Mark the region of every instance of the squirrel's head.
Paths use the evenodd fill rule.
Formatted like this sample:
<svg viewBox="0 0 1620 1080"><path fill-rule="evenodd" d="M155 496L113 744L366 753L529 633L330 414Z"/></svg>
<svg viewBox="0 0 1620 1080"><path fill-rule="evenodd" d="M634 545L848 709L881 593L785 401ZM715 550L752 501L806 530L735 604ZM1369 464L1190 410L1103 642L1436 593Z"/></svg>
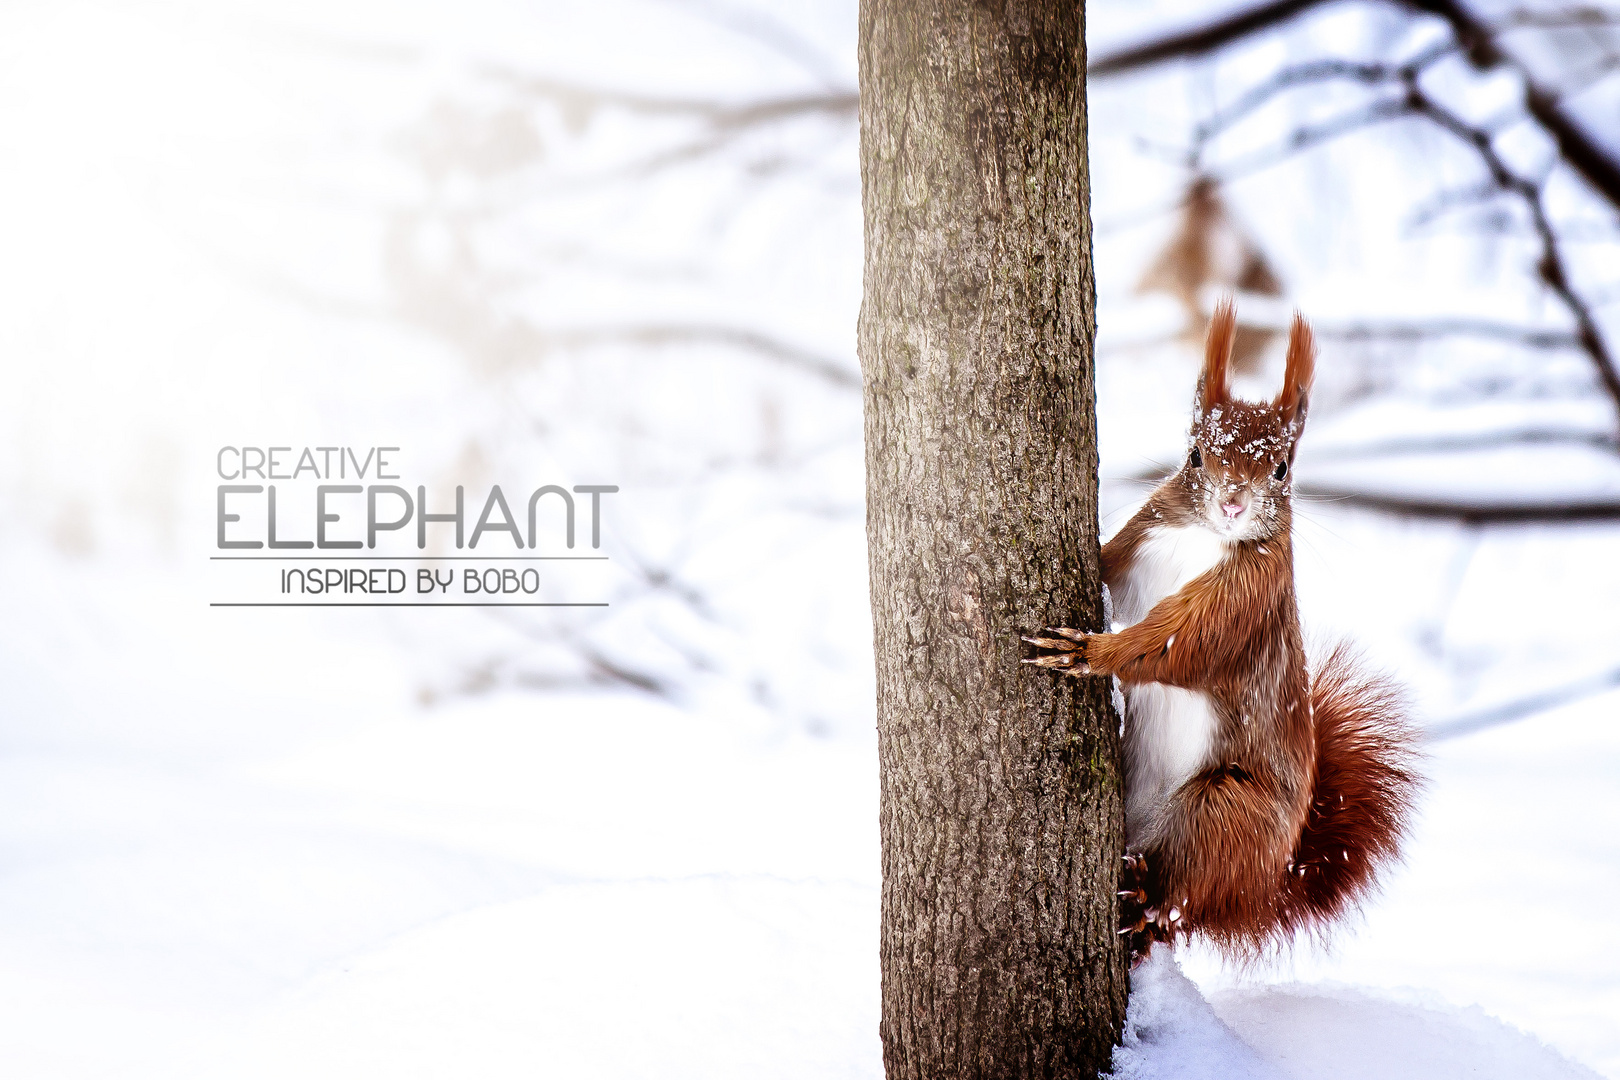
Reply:
<svg viewBox="0 0 1620 1080"><path fill-rule="evenodd" d="M1249 402L1232 398L1227 377L1235 330L1235 314L1230 298L1217 305L1209 331L1204 364L1197 391L1189 452L1180 474L1193 499L1193 510L1200 522L1230 540L1265 538L1285 529L1296 444L1305 424L1308 396L1314 373L1315 345L1309 325L1296 313L1290 331L1283 388L1272 402Z"/></svg>

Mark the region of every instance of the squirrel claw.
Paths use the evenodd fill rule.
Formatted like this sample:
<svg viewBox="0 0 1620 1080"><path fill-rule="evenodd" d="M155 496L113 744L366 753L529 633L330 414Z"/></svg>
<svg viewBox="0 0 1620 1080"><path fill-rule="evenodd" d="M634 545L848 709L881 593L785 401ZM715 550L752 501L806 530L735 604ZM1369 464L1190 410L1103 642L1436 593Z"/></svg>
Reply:
<svg viewBox="0 0 1620 1080"><path fill-rule="evenodd" d="M1058 654L1027 658L1021 662L1051 669L1058 669L1064 673L1082 675L1090 673L1090 669L1079 655L1075 653L1062 653Z"/></svg>
<svg viewBox="0 0 1620 1080"><path fill-rule="evenodd" d="M1074 652L1071 641L1063 639L1036 637L1024 635L1021 640L1041 648L1059 650L1066 652Z"/></svg>
<svg viewBox="0 0 1620 1080"><path fill-rule="evenodd" d="M1048 654L1024 659L1024 663L1061 671L1066 674L1081 676L1092 674L1086 660L1086 643L1089 636L1082 632L1064 628L1047 628L1042 634L1058 636L1020 635L1023 641L1040 649L1049 650Z"/></svg>
<svg viewBox="0 0 1620 1080"><path fill-rule="evenodd" d="M1129 936L1129 945L1133 967L1146 957L1155 943L1171 941L1175 936L1182 912L1178 908L1166 902L1149 868L1149 861L1144 854L1130 853L1122 857L1122 873L1118 895L1120 899L1120 933Z"/></svg>

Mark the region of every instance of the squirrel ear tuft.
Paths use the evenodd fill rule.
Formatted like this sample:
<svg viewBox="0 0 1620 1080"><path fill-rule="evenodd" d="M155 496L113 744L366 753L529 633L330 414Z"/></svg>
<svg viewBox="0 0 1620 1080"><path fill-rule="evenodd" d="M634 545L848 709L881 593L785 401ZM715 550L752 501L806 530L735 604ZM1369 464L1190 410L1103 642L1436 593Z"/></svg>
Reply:
<svg viewBox="0 0 1620 1080"><path fill-rule="evenodd" d="M1235 335L1235 311L1232 297L1226 296L1217 303L1208 330L1205 359L1198 386L1198 405L1200 412L1207 413L1214 407L1229 400L1228 371Z"/></svg>
<svg viewBox="0 0 1620 1080"><path fill-rule="evenodd" d="M1284 385L1274 403L1290 424L1303 417L1314 376L1316 349L1313 334L1309 325L1297 311L1291 324L1285 368Z"/></svg>

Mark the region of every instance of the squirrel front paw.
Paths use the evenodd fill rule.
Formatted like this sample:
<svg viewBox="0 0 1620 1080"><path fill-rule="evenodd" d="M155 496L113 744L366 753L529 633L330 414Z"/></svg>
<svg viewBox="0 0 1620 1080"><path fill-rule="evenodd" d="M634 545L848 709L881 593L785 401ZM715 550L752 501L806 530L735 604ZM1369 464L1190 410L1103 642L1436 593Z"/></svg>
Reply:
<svg viewBox="0 0 1620 1080"><path fill-rule="evenodd" d="M1080 676L1091 674L1086 655L1090 634L1069 628L1047 627L1043 634L1058 636L1022 636L1022 640L1050 652L1025 659L1023 663L1057 670L1065 674Z"/></svg>

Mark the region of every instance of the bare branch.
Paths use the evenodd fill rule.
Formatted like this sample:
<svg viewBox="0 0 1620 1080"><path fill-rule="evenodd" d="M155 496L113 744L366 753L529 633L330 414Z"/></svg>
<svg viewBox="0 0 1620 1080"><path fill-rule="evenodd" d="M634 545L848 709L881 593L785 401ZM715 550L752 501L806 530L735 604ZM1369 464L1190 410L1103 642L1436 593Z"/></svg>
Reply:
<svg viewBox="0 0 1620 1080"><path fill-rule="evenodd" d="M1499 45L1492 27L1454 0L1397 0L1404 7L1437 15L1450 25L1471 64L1483 72L1504 64L1513 68L1524 80L1526 108L1557 142L1561 156L1613 205L1620 209L1620 165L1561 106L1557 95L1539 85L1526 65ZM1178 58L1203 55L1262 30L1270 29L1327 0L1275 0L1257 7L1238 12L1202 27L1177 33L1097 59L1087 70L1091 77L1104 77Z"/></svg>
<svg viewBox="0 0 1620 1080"><path fill-rule="evenodd" d="M1411 518L1447 520L1475 525L1554 524L1620 520L1620 499L1587 499L1568 501L1474 501L1463 499L1378 494L1320 485L1302 485L1295 491L1304 498L1334 502L1335 506L1369 510Z"/></svg>
<svg viewBox="0 0 1620 1080"><path fill-rule="evenodd" d="M1475 526L1525 525L1543 524L1554 525L1620 520L1620 499L1585 499L1570 501L1486 501L1379 494L1353 489L1303 483L1294 490L1302 500L1329 503L1338 508L1366 510L1405 518L1446 521ZM1163 481L1173 469L1152 469L1137 475L1107 478L1104 482L1137 485L1152 485Z"/></svg>
<svg viewBox="0 0 1620 1080"><path fill-rule="evenodd" d="M1599 675L1562 686L1546 690L1497 706L1463 714L1429 726L1425 733L1425 741L1432 742L1447 740L1516 721L1620 687L1620 667Z"/></svg>
<svg viewBox="0 0 1620 1080"><path fill-rule="evenodd" d="M734 129L755 127L794 117L814 115L853 117L858 112L859 96L854 90L834 90L821 93L785 96L740 103L712 99L643 94L614 90L532 75L502 67L485 67L484 76L511 86L530 97L543 100L584 117L599 109L611 108L646 116L679 117L703 121L716 128Z"/></svg>
<svg viewBox="0 0 1620 1080"><path fill-rule="evenodd" d="M1306 483L1295 487L1295 494L1303 500L1332 503L1335 507L1366 510L1402 517L1450 521L1473 526L1536 524L1560 524L1620 520L1620 498L1607 497L1535 500L1513 499L1485 500L1376 493L1326 484ZM1391 442L1311 454L1309 459L1341 462L1398 455L1408 456L1539 444L1577 444L1613 451L1618 447L1613 438L1587 433L1560 431L1531 431L1505 435L1476 435ZM1153 485L1161 482L1175 471L1176 466L1160 464L1132 475L1109 478L1104 482Z"/></svg>
<svg viewBox="0 0 1620 1080"><path fill-rule="evenodd" d="M606 181L624 181L645 179L665 170L699 161L722 152L734 144L740 132L734 129L723 129L708 133L704 137L680 143L619 165L570 177L567 182L556 186L574 190L594 188Z"/></svg>
<svg viewBox="0 0 1620 1080"><path fill-rule="evenodd" d="M1570 312L1575 322L1575 336L1580 346L1591 359L1600 382L1616 408L1620 412L1620 372L1598 327L1591 307L1575 289L1570 279L1558 236L1548 215L1539 184L1516 175L1497 151L1490 133L1470 125L1427 95L1413 79L1408 85L1407 102L1413 110L1427 117L1474 149L1489 172L1491 179L1505 192L1517 195L1527 210L1543 249L1536 268L1539 276ZM1535 92L1527 85L1527 99ZM1620 209L1620 199L1613 203Z"/></svg>
<svg viewBox="0 0 1620 1080"><path fill-rule="evenodd" d="M588 666L594 681L610 684L627 684L659 697L671 697L672 687L651 675L631 669L617 663L602 652L592 646L582 643L575 645L578 653Z"/></svg>
<svg viewBox="0 0 1620 1080"><path fill-rule="evenodd" d="M1556 94L1538 84L1528 66L1500 46L1488 25L1455 0L1406 0L1413 8L1437 15L1450 24L1471 64L1483 72L1503 65L1511 68L1524 80L1526 109L1556 141L1561 157L1585 178L1612 206L1620 210L1620 164L1562 107Z"/></svg>
<svg viewBox="0 0 1620 1080"><path fill-rule="evenodd" d="M1471 147L1487 169L1489 183L1505 194L1516 196L1527 212L1542 250L1535 269L1543 282L1559 299L1574 318L1574 341L1590 357L1600 383L1620 414L1620 371L1597 324L1592 306L1577 292L1571 280L1559 236L1550 219L1539 183L1517 175L1497 151L1490 131L1467 122L1426 93L1420 85L1418 69L1398 69L1405 93L1400 98L1385 98L1314 126L1298 128L1282 143L1228 163L1220 170L1223 180L1271 166L1306 149L1376 124L1410 115L1421 115ZM1526 76L1526 98L1528 103L1537 92ZM1620 196L1620 173L1616 173L1616 195ZM1619 210L1620 197L1610 201Z"/></svg>
<svg viewBox="0 0 1620 1080"><path fill-rule="evenodd" d="M752 353L767 360L821 379L841 390L860 390L861 375L853 366L797 346L755 329L720 324L691 323L637 324L632 323L564 328L540 328L519 320L506 328L531 341L536 349L579 350L617 345L668 347L687 345L717 345ZM250 280L269 291L314 310L360 319L387 319L397 314L386 307L332 296L308 288L291 279L263 271L248 271ZM469 349L465 335L446 328L443 320L425 320L408 309L404 314Z"/></svg>
<svg viewBox="0 0 1620 1080"><path fill-rule="evenodd" d="M1400 69L1396 66L1377 63L1363 63L1339 59L1323 59L1283 68L1264 81L1246 91L1227 107L1216 112L1195 128L1195 137L1200 141L1205 141L1226 130L1281 94L1301 86L1334 81L1352 81L1368 84L1381 84L1400 79Z"/></svg>
<svg viewBox="0 0 1620 1080"><path fill-rule="evenodd" d="M713 608L701 589L687 582L668 564L656 563L621 537L619 545L625 563L632 568L638 585L647 592L673 597L699 618L716 626L724 626L724 620Z"/></svg>
<svg viewBox="0 0 1620 1080"><path fill-rule="evenodd" d="M1413 230L1424 228L1439 218L1458 209L1470 208L1491 202L1503 194L1501 190L1493 181L1483 181L1463 188L1443 190L1423 202L1408 215L1406 227Z"/></svg>
<svg viewBox="0 0 1620 1080"><path fill-rule="evenodd" d="M1444 41L1399 64L1354 61L1342 59L1324 59L1285 67L1239 96L1237 100L1202 123L1195 130L1195 138L1205 141L1234 125L1276 97L1298 87L1334 81L1351 81L1369 85L1403 83L1421 74L1439 60L1457 51L1456 43Z"/></svg>
<svg viewBox="0 0 1620 1080"><path fill-rule="evenodd" d="M1576 29L1620 26L1620 11L1586 6L1550 11L1519 9L1497 17L1489 23L1492 34L1501 34L1522 29Z"/></svg>
<svg viewBox="0 0 1620 1080"><path fill-rule="evenodd" d="M549 187L565 189L590 188L605 182L640 179L664 170L713 156L735 145L743 136L794 120L822 117L841 121L854 119L859 105L857 92L840 90L738 102L625 92L532 75L499 67L485 67L482 75L512 88L530 99L542 101L558 110L572 128L583 128L597 111L614 109L645 118L692 122L698 129L677 143L653 151L631 161L579 175L551 181ZM780 166L779 160L763 167Z"/></svg>
<svg viewBox="0 0 1620 1080"><path fill-rule="evenodd" d="M839 81L837 69L831 58L791 27L757 10L744 7L730 7L705 0L675 0L699 16L722 28L751 39L796 64L829 86L836 86Z"/></svg>
<svg viewBox="0 0 1620 1080"><path fill-rule="evenodd" d="M719 324L669 324L614 325L545 331L544 344L563 349L578 349L625 344L658 347L690 345L720 345L740 349L814 376L842 389L860 390L862 384L860 374L852 366L798 347L756 330Z"/></svg>
<svg viewBox="0 0 1620 1080"><path fill-rule="evenodd" d="M1406 457L1433 454L1462 453L1532 446L1565 446L1590 448L1610 453L1620 452L1620 440L1611 434L1554 429L1532 429L1513 433L1489 432L1462 434L1454 436L1429 436L1398 438L1372 443L1324 450L1313 446L1308 453L1309 463L1357 461L1391 457Z"/></svg>
<svg viewBox="0 0 1620 1080"><path fill-rule="evenodd" d="M1570 331L1519 326L1474 319L1442 318L1423 322L1405 323L1326 324L1314 328L1317 339L1359 343L1368 342L1414 343L1423 341L1459 337L1481 338L1508 342L1529 348L1546 349L1580 348L1582 344L1577 334Z"/></svg>
<svg viewBox="0 0 1620 1080"><path fill-rule="evenodd" d="M1547 350L1582 349L1582 341L1573 331L1492 322L1488 320L1443 317L1419 322L1319 323L1313 324L1314 336L1321 341L1337 341L1356 344L1373 343L1410 344L1454 338L1470 338L1500 341L1530 349ZM1102 356L1157 348L1186 340L1184 332L1179 330L1121 344L1104 343L1099 349ZM1602 296L1601 301L1620 300L1620 293Z"/></svg>
<svg viewBox="0 0 1620 1080"><path fill-rule="evenodd" d="M1414 110L1404 96L1379 100L1342 114L1322 123L1297 128L1277 145L1238 157L1215 170L1223 183L1273 166L1303 151L1364 129L1413 115Z"/></svg>
<svg viewBox="0 0 1620 1080"><path fill-rule="evenodd" d="M1273 0L1268 3L1235 12L1219 20L1097 58L1088 65L1087 77L1100 78L1135 70L1169 60L1204 55L1258 31L1271 28L1305 11L1321 5L1326 0Z"/></svg>

